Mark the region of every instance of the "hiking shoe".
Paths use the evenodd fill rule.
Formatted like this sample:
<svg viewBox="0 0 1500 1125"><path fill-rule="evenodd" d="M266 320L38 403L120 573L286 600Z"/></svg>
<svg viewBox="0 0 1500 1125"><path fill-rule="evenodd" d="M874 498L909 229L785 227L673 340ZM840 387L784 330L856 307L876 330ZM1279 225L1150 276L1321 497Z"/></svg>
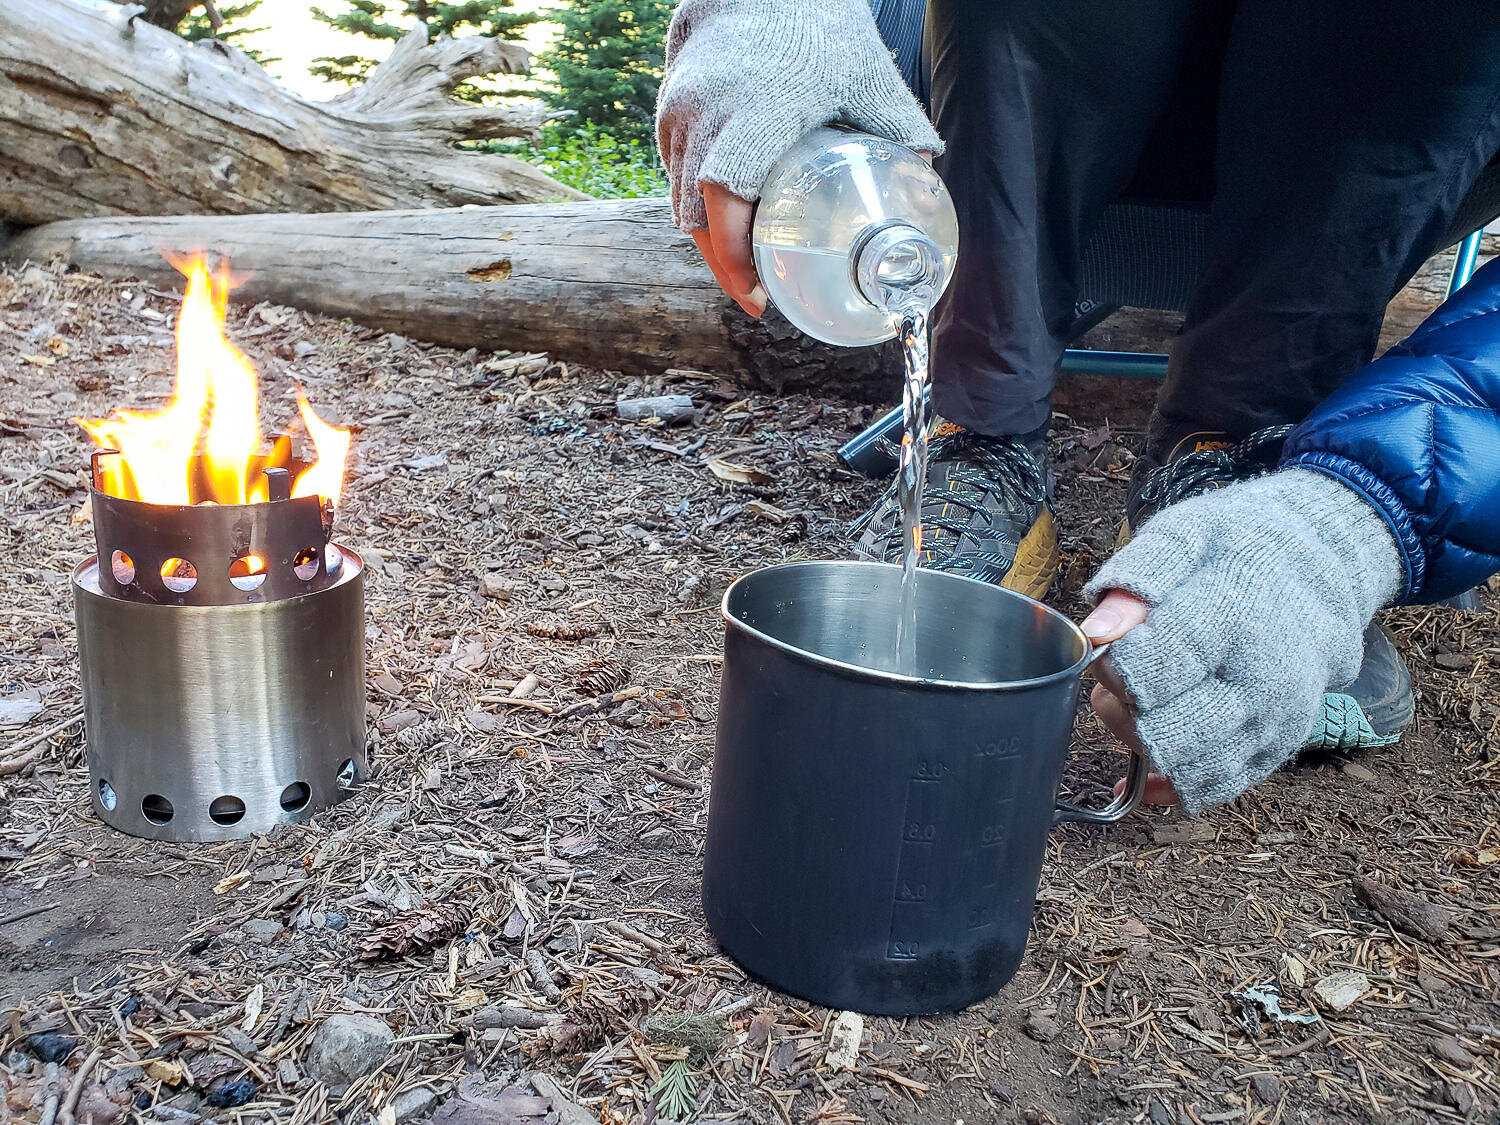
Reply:
<svg viewBox="0 0 1500 1125"><path fill-rule="evenodd" d="M1224 433L1198 432L1183 438L1160 464L1147 463L1132 487L1117 546L1123 546L1138 527L1163 507L1199 494L1274 471L1290 425L1266 428L1235 444ZM1325 694L1322 714L1305 748L1343 752L1394 743L1414 719L1414 702L1410 674L1388 633L1373 620L1365 631L1362 665L1353 683Z"/></svg>
<svg viewBox="0 0 1500 1125"><path fill-rule="evenodd" d="M1162 508L1195 495L1271 472L1276 466L1284 440L1292 427L1283 425L1260 430L1236 444L1223 432L1201 431L1183 437L1159 463L1145 455L1138 461L1117 543L1117 549L1128 542L1134 530Z"/></svg>
<svg viewBox="0 0 1500 1125"><path fill-rule="evenodd" d="M938 428L931 440L926 484L922 496L922 543L919 566L957 573L1011 589L1037 599L1045 595L1056 575L1059 559L1056 527L1048 504L1044 446L1006 437L986 437L946 423ZM894 480L872 508L849 526L857 557L868 560L900 563L904 538L897 484Z"/></svg>
<svg viewBox="0 0 1500 1125"><path fill-rule="evenodd" d="M1414 698L1409 671L1386 630L1373 620L1364 634L1364 654L1356 680L1338 691L1325 693L1322 715L1305 748L1337 752L1345 752L1394 743L1414 719Z"/></svg>

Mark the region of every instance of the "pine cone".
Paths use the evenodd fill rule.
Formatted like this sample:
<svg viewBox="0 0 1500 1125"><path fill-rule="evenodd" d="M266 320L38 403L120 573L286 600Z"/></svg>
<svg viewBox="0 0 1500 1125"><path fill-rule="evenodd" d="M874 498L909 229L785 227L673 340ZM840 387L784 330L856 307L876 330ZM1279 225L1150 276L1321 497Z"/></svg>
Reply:
<svg viewBox="0 0 1500 1125"><path fill-rule="evenodd" d="M427 951L464 932L472 919L474 910L466 903L454 902L435 906L424 906L403 912L382 922L377 930L363 939L356 952L356 960L363 964Z"/></svg>
<svg viewBox="0 0 1500 1125"><path fill-rule="evenodd" d="M580 695L593 696L609 694L619 690L628 683L630 672L629 666L622 662L606 658L599 658L586 665L578 672L575 689Z"/></svg>
<svg viewBox="0 0 1500 1125"><path fill-rule="evenodd" d="M597 626L585 623L570 623L554 618L543 618L528 625L528 633L539 638L572 641L582 640L595 636L598 632Z"/></svg>

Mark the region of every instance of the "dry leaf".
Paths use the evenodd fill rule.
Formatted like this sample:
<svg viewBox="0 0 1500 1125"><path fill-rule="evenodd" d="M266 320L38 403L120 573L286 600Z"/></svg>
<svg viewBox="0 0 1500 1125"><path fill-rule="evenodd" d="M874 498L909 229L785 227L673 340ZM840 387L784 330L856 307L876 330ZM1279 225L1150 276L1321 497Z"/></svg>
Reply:
<svg viewBox="0 0 1500 1125"><path fill-rule="evenodd" d="M145 1073L150 1078L171 1086L178 1086L190 1080L190 1073L184 1065L179 1062L162 1059L153 1059L145 1065Z"/></svg>
<svg viewBox="0 0 1500 1125"><path fill-rule="evenodd" d="M863 1030L863 1019L857 1012L846 1011L839 1013L833 1023L825 1059L826 1066L834 1070L853 1070L857 1062Z"/></svg>
<svg viewBox="0 0 1500 1125"><path fill-rule="evenodd" d="M213 892L217 895L223 895L249 879L251 875L251 871L243 871L223 878L215 887Z"/></svg>
<svg viewBox="0 0 1500 1125"><path fill-rule="evenodd" d="M457 1012L463 1012L477 1009L484 1006L487 1002L486 993L480 988L471 986L462 990L450 1003L450 1007Z"/></svg>
<svg viewBox="0 0 1500 1125"><path fill-rule="evenodd" d="M711 472L719 479L737 483L750 484L768 484L775 480L772 476L760 470L745 466L716 457L710 457L706 463Z"/></svg>
<svg viewBox="0 0 1500 1125"><path fill-rule="evenodd" d="M1365 973L1354 971L1339 971L1319 980L1313 989L1314 995L1328 1007L1335 1011L1344 1011L1373 990L1369 977Z"/></svg>
<svg viewBox="0 0 1500 1125"><path fill-rule="evenodd" d="M745 503L745 509L777 524L784 524L793 518L792 513L761 500L753 500Z"/></svg>
<svg viewBox="0 0 1500 1125"><path fill-rule="evenodd" d="M265 991L263 984L257 983L248 996L245 1005L245 1018L241 1028L248 1034L253 1031L263 1010Z"/></svg>

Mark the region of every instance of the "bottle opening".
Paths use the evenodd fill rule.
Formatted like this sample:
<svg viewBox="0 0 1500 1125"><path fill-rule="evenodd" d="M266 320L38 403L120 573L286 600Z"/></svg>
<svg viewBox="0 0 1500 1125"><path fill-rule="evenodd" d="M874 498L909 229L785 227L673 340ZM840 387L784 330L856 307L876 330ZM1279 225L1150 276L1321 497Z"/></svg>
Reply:
<svg viewBox="0 0 1500 1125"><path fill-rule="evenodd" d="M852 260L854 282L863 297L878 308L892 313L912 309L930 310L942 293L945 279L945 269L941 251L924 231L912 224L897 220L873 225L860 236Z"/></svg>

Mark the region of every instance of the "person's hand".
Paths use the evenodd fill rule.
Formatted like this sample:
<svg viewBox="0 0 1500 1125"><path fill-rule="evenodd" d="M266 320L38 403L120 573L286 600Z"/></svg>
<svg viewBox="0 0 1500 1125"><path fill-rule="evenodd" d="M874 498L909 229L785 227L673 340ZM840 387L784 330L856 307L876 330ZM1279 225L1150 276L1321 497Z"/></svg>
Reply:
<svg viewBox="0 0 1500 1125"><path fill-rule="evenodd" d="M1401 588L1402 570L1394 539L1378 511L1350 487L1312 470L1290 469L1174 504L1147 521L1132 541L1106 563L1084 591L1101 599L1084 630L1099 641L1112 640L1110 653L1093 669L1101 682L1093 697L1103 722L1126 742L1145 751L1191 812L1231 800L1296 754L1320 719L1324 691L1353 681L1361 661L1363 632L1374 612ZM1161 782L1153 795L1166 796Z"/></svg>
<svg viewBox="0 0 1500 1125"><path fill-rule="evenodd" d="M1110 733L1134 752L1147 753L1135 729L1134 711L1129 692L1106 656L1091 665L1090 670L1098 681L1090 696L1091 705ZM1109 590L1080 627L1094 644L1113 644L1147 619L1150 607L1143 600L1123 590ZM1142 799L1143 803L1154 805L1175 805L1182 801L1166 775L1151 771L1148 776ZM1116 784L1115 791L1118 796L1125 784L1123 780Z"/></svg>
<svg viewBox="0 0 1500 1125"><path fill-rule="evenodd" d="M758 318L764 311L768 298L758 279L752 257L751 236L754 202L735 195L722 185L706 180L700 185L708 229L691 231L691 236L722 289L749 315Z"/></svg>
<svg viewBox="0 0 1500 1125"><path fill-rule="evenodd" d="M668 173L675 220L692 236L721 286L748 314L760 316L767 299L757 280L750 251L751 217L761 186L782 154L813 127L836 121L919 150L941 153L942 145L880 39L867 1L857 0L683 0L668 34L665 76L658 99L656 134Z"/></svg>

